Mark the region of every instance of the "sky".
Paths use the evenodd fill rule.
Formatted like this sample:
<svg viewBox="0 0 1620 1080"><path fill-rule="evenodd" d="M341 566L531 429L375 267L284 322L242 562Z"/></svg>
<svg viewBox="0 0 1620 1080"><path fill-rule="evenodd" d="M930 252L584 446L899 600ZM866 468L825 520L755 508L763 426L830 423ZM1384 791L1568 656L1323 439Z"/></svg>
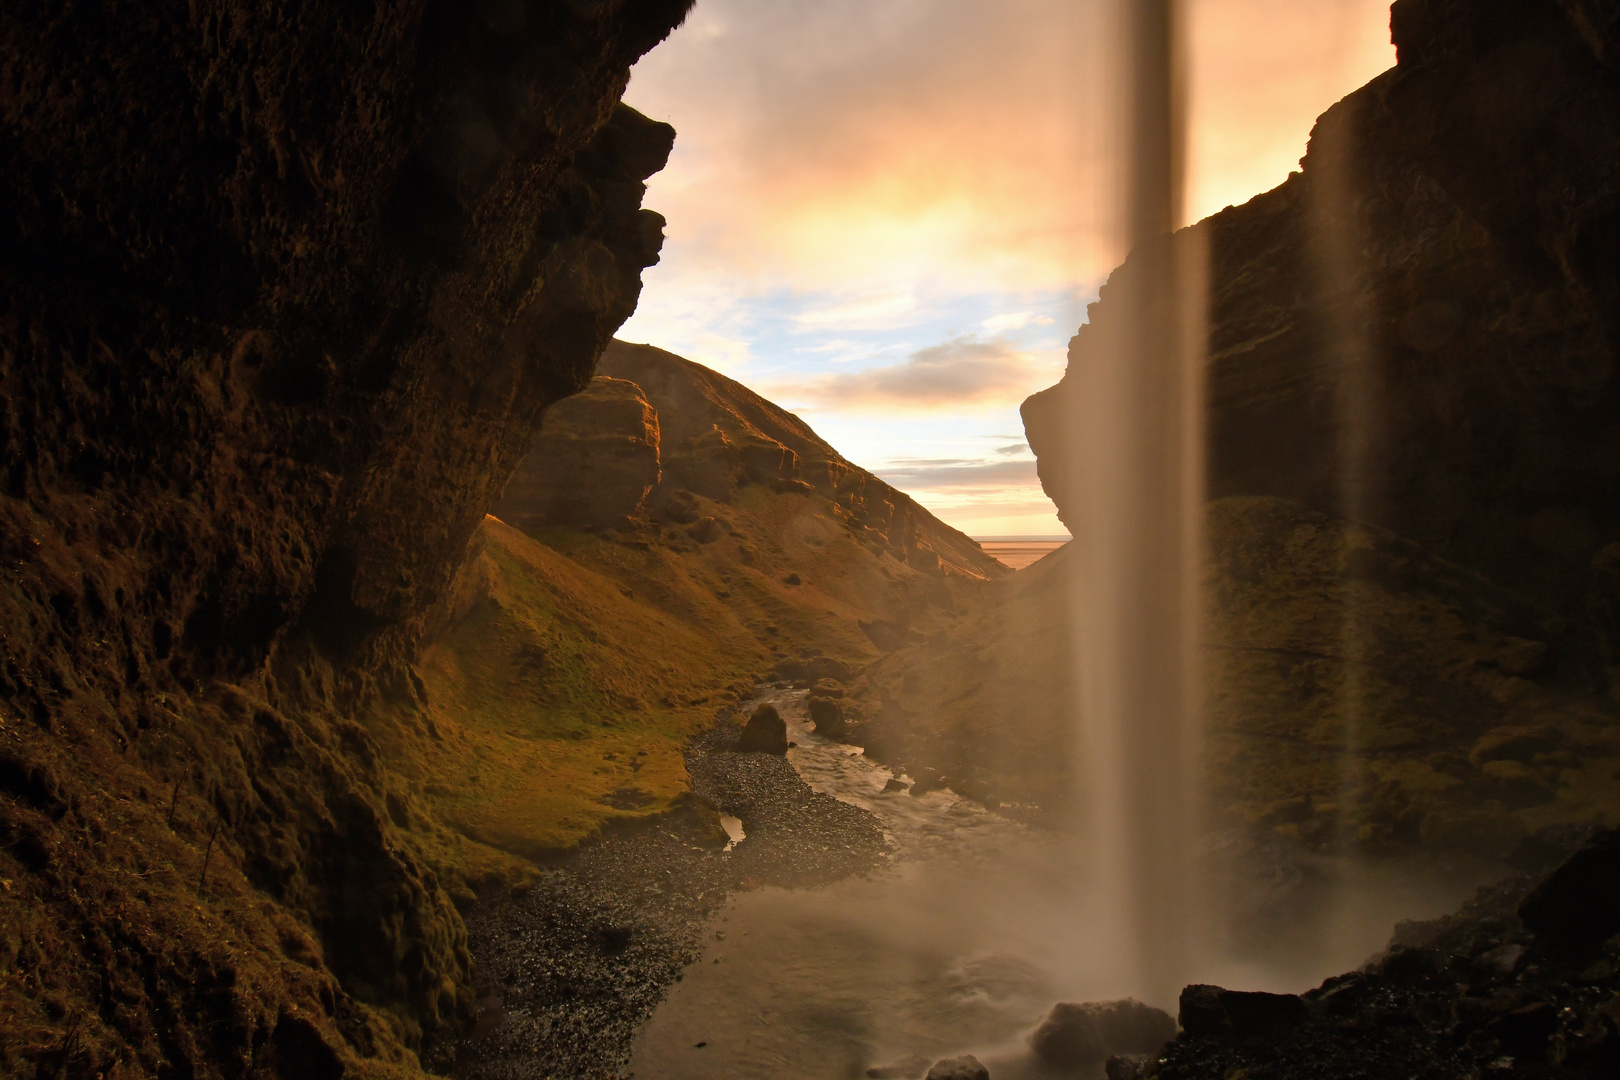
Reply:
<svg viewBox="0 0 1620 1080"><path fill-rule="evenodd" d="M1067 345L1110 269L1119 261L1112 121L1117 103L1108 0L700 0L684 24L634 68L625 101L678 130L667 169L651 178L645 204L668 218L662 263L646 271L640 307L618 336L655 345L717 369L802 416L849 460L874 472L971 537L1066 535L1040 488L1017 410L1022 399L1062 377ZM1275 187L1296 167L1317 114L1394 63L1386 0L1185 0L1188 70L1187 223Z"/></svg>

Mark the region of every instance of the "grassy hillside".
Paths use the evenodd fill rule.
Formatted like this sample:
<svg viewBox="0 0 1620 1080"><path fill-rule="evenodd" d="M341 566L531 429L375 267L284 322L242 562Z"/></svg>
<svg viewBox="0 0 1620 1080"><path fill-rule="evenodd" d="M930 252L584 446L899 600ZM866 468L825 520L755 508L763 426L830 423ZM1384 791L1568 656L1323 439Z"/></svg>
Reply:
<svg viewBox="0 0 1620 1080"><path fill-rule="evenodd" d="M502 505L524 529L487 517L416 667L425 708L381 724L384 749L433 818L448 825L446 861L464 867L467 878L517 880L532 871L523 860L544 860L612 825L667 811L687 796L682 748L785 661L826 654L859 671L897 641L932 635L1004 570L971 542L886 485L845 461L799 420L716 373L659 351L635 346L630 353L659 411L630 425L652 442L693 428L725 433L725 445L750 451L707 453L704 463L713 498L676 485L684 477L667 469L642 506L610 528L545 524L558 518L544 471L522 472ZM574 439L562 419L541 437L554 457L557 439ZM623 397L625 384L609 379L604 391ZM577 438L605 441L602 432L584 431Z"/></svg>

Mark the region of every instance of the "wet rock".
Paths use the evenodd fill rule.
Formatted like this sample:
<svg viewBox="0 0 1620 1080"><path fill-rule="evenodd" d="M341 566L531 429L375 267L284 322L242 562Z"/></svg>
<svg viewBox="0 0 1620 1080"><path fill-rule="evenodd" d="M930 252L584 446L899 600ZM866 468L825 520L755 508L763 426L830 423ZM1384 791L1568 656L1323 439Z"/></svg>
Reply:
<svg viewBox="0 0 1620 1080"><path fill-rule="evenodd" d="M818 678L812 688L811 697L841 698L845 696L845 688L838 680L830 678Z"/></svg>
<svg viewBox="0 0 1620 1080"><path fill-rule="evenodd" d="M737 741L738 752L758 752L781 755L786 753L788 746L785 722L773 705L766 703L754 710Z"/></svg>
<svg viewBox="0 0 1620 1080"><path fill-rule="evenodd" d="M937 1061L927 1074L926 1080L989 1080L989 1073L986 1067L970 1054Z"/></svg>
<svg viewBox="0 0 1620 1080"><path fill-rule="evenodd" d="M1054 1006L1047 1017L1031 1036L1031 1046L1041 1060L1054 1066L1076 1068L1102 1060L1113 1055L1154 1053L1176 1035L1176 1022L1166 1013L1131 998L1112 1001L1085 1003L1060 1003Z"/></svg>
<svg viewBox="0 0 1620 1080"><path fill-rule="evenodd" d="M1224 1037L1242 1040L1275 1037L1303 1023L1309 1014L1305 1002L1295 995L1227 990L1218 986L1195 984L1185 988L1180 995L1179 1021L1186 1034L1195 1037Z"/></svg>
<svg viewBox="0 0 1620 1080"><path fill-rule="evenodd" d="M1142 1074L1146 1066L1152 1059L1150 1055L1116 1055L1108 1058L1105 1064L1105 1080L1134 1080Z"/></svg>
<svg viewBox="0 0 1620 1080"><path fill-rule="evenodd" d="M1521 901L1517 912L1525 927L1544 943L1558 951L1579 955L1589 954L1620 930L1620 830L1612 830L1595 835Z"/></svg>
<svg viewBox="0 0 1620 1080"><path fill-rule="evenodd" d="M809 701L809 716L817 733L830 738L841 738L846 732L845 720L839 702L830 698L813 697Z"/></svg>
<svg viewBox="0 0 1620 1080"><path fill-rule="evenodd" d="M908 785L899 779L892 777L885 785L883 789L883 793L888 793L905 792L909 790Z"/></svg>

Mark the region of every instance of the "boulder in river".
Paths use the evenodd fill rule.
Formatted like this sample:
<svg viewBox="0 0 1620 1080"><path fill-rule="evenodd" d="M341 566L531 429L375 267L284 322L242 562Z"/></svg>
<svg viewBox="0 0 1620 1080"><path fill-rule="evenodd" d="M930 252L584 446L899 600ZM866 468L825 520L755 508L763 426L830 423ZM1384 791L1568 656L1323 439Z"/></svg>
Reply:
<svg viewBox="0 0 1620 1080"><path fill-rule="evenodd" d="M1611 830L1595 835L1538 885L1518 905L1518 914L1525 927L1545 944L1558 951L1578 955L1592 952L1620 930L1620 830Z"/></svg>
<svg viewBox="0 0 1620 1080"><path fill-rule="evenodd" d="M1057 1003L1031 1037L1031 1044L1037 1056L1048 1064L1066 1068L1078 1068L1119 1054L1152 1054L1176 1036L1176 1023L1166 1012L1132 999L1084 1003Z"/></svg>
<svg viewBox="0 0 1620 1080"><path fill-rule="evenodd" d="M756 708L742 731L737 746L738 752L759 752L783 755L788 748L785 722L773 705L766 703Z"/></svg>
<svg viewBox="0 0 1620 1080"><path fill-rule="evenodd" d="M812 697L809 701L809 716L817 733L830 738L841 738L847 730L842 710L838 701L830 698Z"/></svg>
<svg viewBox="0 0 1620 1080"><path fill-rule="evenodd" d="M926 1080L989 1080L989 1073L986 1067L973 1055L962 1055L937 1061L927 1074Z"/></svg>

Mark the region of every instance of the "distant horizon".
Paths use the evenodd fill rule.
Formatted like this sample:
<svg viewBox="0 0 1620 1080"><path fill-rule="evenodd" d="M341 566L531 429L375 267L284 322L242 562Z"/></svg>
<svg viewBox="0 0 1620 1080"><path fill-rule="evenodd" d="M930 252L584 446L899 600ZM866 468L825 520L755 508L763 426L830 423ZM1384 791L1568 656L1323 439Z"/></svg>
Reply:
<svg viewBox="0 0 1620 1080"><path fill-rule="evenodd" d="M968 537L978 543L1044 543L1048 542L1061 544L1072 541L1073 537L1068 535L1018 536L973 536Z"/></svg>

